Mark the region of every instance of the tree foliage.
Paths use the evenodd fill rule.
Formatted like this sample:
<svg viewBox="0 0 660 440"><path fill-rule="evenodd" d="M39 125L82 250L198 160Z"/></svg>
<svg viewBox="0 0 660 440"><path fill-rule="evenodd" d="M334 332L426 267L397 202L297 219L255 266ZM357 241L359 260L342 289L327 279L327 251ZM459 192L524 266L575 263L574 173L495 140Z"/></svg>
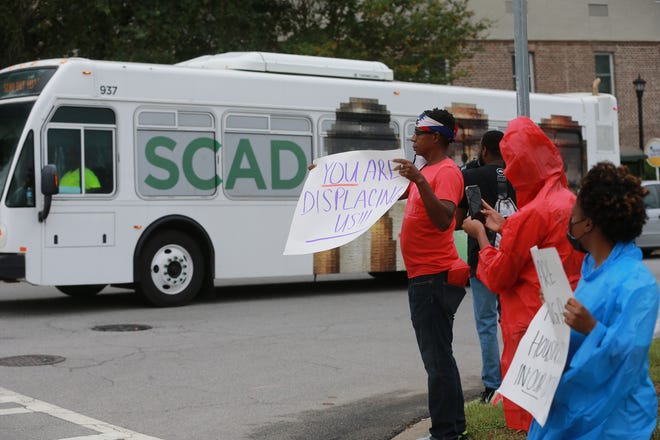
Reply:
<svg viewBox="0 0 660 440"><path fill-rule="evenodd" d="M322 2L311 0L300 0L302 18L291 36L281 45L286 51L316 55L381 61L394 69L396 79L408 81L446 83L466 73L454 70L460 59L468 58L478 47L473 43L480 38L490 23L475 20L466 0L341 0Z"/></svg>
<svg viewBox="0 0 660 440"><path fill-rule="evenodd" d="M3 65L35 59L76 56L99 59L164 63L173 63L205 54L237 50L277 50L278 35L281 31L279 24L291 8L290 2L281 0L186 0L179 1L153 0L132 1L128 0L88 0L84 2L73 2L69 0L6 0L0 8L0 29L10 43L2 52Z"/></svg>
<svg viewBox="0 0 660 440"><path fill-rule="evenodd" d="M206 54L234 51L267 51L382 61L395 70L395 79L411 81L444 83L465 74L454 69L460 60L469 57L476 48L474 42L479 39L489 23L475 20L465 0L181 0L177 2L170 0L88 0L84 2L73 2L69 0L5 0L0 7L0 34L4 43L0 53L1 66L38 59L78 56L97 59L165 63L174 63Z"/></svg>

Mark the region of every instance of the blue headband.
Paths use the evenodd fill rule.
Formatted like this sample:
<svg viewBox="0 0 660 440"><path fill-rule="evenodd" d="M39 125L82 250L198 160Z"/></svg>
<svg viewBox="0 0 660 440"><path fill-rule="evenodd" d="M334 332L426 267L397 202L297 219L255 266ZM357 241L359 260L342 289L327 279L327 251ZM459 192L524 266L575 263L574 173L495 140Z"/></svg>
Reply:
<svg viewBox="0 0 660 440"><path fill-rule="evenodd" d="M449 142L453 142L455 138L455 131L452 129L433 119L427 115L423 113L419 117L416 122L416 127L421 129L425 131L433 132L437 132L441 134L448 139Z"/></svg>

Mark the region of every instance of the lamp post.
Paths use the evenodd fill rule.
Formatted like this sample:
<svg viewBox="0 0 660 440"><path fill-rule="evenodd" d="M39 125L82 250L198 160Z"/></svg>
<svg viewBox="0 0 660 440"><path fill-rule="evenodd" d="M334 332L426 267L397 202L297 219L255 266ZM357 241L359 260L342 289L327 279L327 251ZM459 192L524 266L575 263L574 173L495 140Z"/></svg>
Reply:
<svg viewBox="0 0 660 440"><path fill-rule="evenodd" d="M638 74L638 78L633 81L637 97L638 109L639 140L639 144L640 150L644 151L643 136L643 120L642 97L645 89L646 81L642 79L640 74Z"/></svg>

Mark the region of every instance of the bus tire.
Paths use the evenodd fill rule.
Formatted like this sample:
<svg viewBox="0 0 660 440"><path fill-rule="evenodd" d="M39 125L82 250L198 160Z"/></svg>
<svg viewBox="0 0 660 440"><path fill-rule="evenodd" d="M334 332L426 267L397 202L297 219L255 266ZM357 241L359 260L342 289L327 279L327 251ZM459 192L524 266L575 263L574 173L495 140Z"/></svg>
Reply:
<svg viewBox="0 0 660 440"><path fill-rule="evenodd" d="M168 230L155 234L146 244L136 262L140 281L137 290L150 304L160 307L170 307L183 305L191 301L200 292L205 276L205 270L202 251L198 243L188 235L178 231Z"/></svg>
<svg viewBox="0 0 660 440"><path fill-rule="evenodd" d="M77 298L87 298L92 297L96 295L103 290L107 286L104 284L97 285L69 285L55 286L59 291L69 296Z"/></svg>

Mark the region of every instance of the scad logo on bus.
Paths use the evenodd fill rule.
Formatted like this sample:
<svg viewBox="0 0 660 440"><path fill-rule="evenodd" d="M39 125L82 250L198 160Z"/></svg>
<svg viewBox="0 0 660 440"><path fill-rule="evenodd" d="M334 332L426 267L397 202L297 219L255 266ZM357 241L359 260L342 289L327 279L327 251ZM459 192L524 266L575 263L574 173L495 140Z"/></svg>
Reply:
<svg viewBox="0 0 660 440"><path fill-rule="evenodd" d="M252 134L226 134L222 154L222 179L217 171L216 156L222 145L214 139L213 133L138 130L138 147L142 153L138 159L139 185L140 194L147 196L212 196L219 185L223 185L225 193L230 197L273 196L297 197L300 193L306 174L307 165L311 162L311 137L291 135L280 136Z"/></svg>

